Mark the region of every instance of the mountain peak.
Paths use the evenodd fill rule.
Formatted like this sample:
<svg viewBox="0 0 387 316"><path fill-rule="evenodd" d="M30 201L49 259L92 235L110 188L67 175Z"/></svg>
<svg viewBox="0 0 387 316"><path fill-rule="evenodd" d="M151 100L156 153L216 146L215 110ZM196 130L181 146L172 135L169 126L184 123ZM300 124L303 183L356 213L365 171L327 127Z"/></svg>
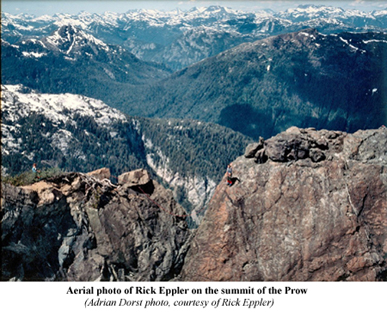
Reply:
<svg viewBox="0 0 387 316"><path fill-rule="evenodd" d="M296 8L290 8L286 10L282 13L279 13L278 15L285 18L294 20L296 22L300 22L312 20L322 18L330 18L339 16L343 19L345 17L344 12L346 12L342 8L323 5L310 5L305 4L297 6Z"/></svg>
<svg viewBox="0 0 387 316"><path fill-rule="evenodd" d="M217 5L212 5L208 7L207 7L206 11L209 12L224 12L226 11L225 7Z"/></svg>
<svg viewBox="0 0 387 316"><path fill-rule="evenodd" d="M187 12L203 14L214 16L213 15L221 14L221 15L233 13L236 13L236 11L230 8L218 5L210 5L212 6L204 7L194 7Z"/></svg>
<svg viewBox="0 0 387 316"><path fill-rule="evenodd" d="M73 24L69 23L59 27L53 34L45 38L44 42L48 43L50 46L55 48L63 53L68 55L71 53L79 53L80 48L87 46L92 47L93 51L102 49L108 52L109 48L108 45L102 41L89 34L85 32L79 27Z"/></svg>
<svg viewBox="0 0 387 316"><path fill-rule="evenodd" d="M73 36L81 31L78 28L71 24L66 24L68 25L64 25L59 28L58 33L60 36L64 38Z"/></svg>

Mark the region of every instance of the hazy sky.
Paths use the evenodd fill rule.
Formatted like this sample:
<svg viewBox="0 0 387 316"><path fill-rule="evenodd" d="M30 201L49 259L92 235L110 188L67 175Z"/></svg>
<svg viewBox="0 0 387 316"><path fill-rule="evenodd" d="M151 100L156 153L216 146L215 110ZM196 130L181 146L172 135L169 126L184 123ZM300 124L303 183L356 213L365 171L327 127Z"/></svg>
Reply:
<svg viewBox="0 0 387 316"><path fill-rule="evenodd" d="M106 11L118 12L121 13L129 10L142 8L168 11L178 8L185 10L198 6L220 5L242 10L249 10L272 9L276 11L286 9L290 7L295 7L301 4L323 4L341 7L346 9L350 8L365 11L379 10L387 8L387 0L382 0L377 1L369 0L346 0L342 1L322 0L275 0L257 1L253 0L247 1L214 1L210 0L204 1L184 1L180 0L172 1L166 1L162 0L154 1L149 0L143 1L118 0L113 1L101 0L82 0L78 1L60 0L45 0L41 1L27 0L22 1L14 0L1 0L2 7L2 11L13 14L26 13L37 15L60 13L66 13L75 14L81 11L85 11L93 13L102 13Z"/></svg>

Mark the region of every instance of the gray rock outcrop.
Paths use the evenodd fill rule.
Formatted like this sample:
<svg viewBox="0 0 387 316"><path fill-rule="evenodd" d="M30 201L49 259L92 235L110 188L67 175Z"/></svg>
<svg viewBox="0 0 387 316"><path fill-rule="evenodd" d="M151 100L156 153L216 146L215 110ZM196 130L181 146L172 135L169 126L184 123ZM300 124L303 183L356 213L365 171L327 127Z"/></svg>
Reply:
<svg viewBox="0 0 387 316"><path fill-rule="evenodd" d="M41 181L25 187L15 187L2 183L2 280L58 280L81 281L110 280L130 280L137 281L170 280L179 274L190 239L190 232L187 227L184 209L174 201L171 191L165 189L150 178L145 183L114 185L107 179L101 180L90 174L69 173L46 181Z"/></svg>

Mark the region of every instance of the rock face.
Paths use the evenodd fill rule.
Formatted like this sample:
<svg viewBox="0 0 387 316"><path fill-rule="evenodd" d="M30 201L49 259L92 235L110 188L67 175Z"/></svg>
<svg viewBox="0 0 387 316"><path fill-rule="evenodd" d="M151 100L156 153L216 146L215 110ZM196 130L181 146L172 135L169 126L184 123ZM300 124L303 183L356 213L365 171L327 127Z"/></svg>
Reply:
<svg viewBox="0 0 387 316"><path fill-rule="evenodd" d="M181 269L190 238L190 232L184 219L186 211L173 200L172 193L153 181L146 172L142 170L141 175L149 178L146 183L114 185L107 179L101 179L89 174L71 173L46 181L39 182L27 187L18 187L2 184L2 280L58 280L81 281L108 280L134 280L138 281L169 280L175 277ZM95 173L100 176L107 174L106 170Z"/></svg>
<svg viewBox="0 0 387 316"><path fill-rule="evenodd" d="M313 281L333 281L337 280L360 281L387 280L387 128L359 131L353 134L324 130L300 129L294 127L270 139L249 146L245 155L233 162L234 183L231 187L227 186L225 179L218 185L203 221L191 243L181 275L181 280L198 281Z"/></svg>

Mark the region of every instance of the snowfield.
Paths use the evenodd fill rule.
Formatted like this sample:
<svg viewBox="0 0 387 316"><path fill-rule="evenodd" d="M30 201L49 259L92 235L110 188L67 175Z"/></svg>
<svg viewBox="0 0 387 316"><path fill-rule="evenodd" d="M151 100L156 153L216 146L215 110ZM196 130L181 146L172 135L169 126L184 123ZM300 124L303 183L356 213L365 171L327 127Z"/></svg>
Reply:
<svg viewBox="0 0 387 316"><path fill-rule="evenodd" d="M21 117L26 117L32 112L43 115L56 125L60 122L66 123L76 115L87 116L93 117L98 125L107 127L115 121L126 121L125 115L118 111L110 107L101 101L83 96L68 93L64 94L41 94L34 92L26 94L20 92L24 87L20 85L2 85L2 104L3 118L12 121L16 121Z"/></svg>

